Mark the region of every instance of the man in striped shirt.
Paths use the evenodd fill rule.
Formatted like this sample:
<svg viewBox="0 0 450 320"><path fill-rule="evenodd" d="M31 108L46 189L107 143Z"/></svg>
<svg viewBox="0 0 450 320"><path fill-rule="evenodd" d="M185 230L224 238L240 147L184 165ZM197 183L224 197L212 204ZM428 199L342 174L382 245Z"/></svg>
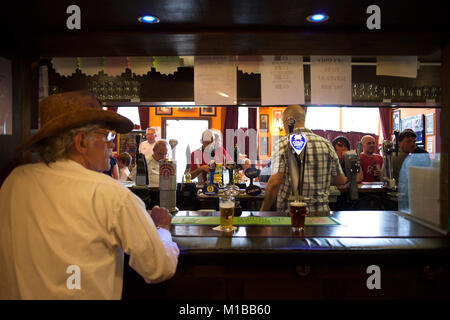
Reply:
<svg viewBox="0 0 450 320"><path fill-rule="evenodd" d="M336 152L330 142L323 138L315 134L310 130L304 127L305 119L305 111L298 105L290 105L284 111L282 117L283 125L286 132L288 132L288 119L295 119L294 132L305 134L307 140L302 201L307 203L307 211L309 216L328 216L330 211L328 204L329 190L331 184L340 185L347 183L347 179L342 171ZM292 199L288 161L288 143L288 135L279 138L278 151L272 155L273 173L266 188L266 195L260 211L269 211L276 199L276 207L279 212L289 212L289 200Z"/></svg>

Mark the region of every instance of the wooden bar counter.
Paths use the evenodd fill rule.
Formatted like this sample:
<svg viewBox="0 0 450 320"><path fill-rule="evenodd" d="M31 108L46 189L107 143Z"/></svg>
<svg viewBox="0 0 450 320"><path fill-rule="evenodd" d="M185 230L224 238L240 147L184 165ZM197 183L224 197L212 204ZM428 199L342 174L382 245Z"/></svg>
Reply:
<svg viewBox="0 0 450 320"><path fill-rule="evenodd" d="M130 268L126 266L123 298L204 299L363 299L450 298L450 273L449 269L450 239L443 231L426 226L398 212L386 211L333 211L331 216L341 224L330 226L306 226L302 234L295 234L289 226L238 226L233 234L213 230L211 225L172 225L172 234L180 249L179 265L175 277L161 284L148 285ZM372 265L379 266L381 274L381 289L368 289L366 282L371 275L366 269ZM182 211L176 216L193 216L218 215L218 212ZM243 212L242 216L281 216L275 212Z"/></svg>

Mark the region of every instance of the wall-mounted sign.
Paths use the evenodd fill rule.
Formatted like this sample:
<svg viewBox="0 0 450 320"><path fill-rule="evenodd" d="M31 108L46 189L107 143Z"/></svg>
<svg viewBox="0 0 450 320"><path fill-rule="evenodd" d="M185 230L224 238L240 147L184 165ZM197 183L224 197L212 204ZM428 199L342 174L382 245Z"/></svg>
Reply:
<svg viewBox="0 0 450 320"><path fill-rule="evenodd" d="M351 56L311 56L311 104L351 105L352 103Z"/></svg>
<svg viewBox="0 0 450 320"><path fill-rule="evenodd" d="M280 105L301 104L305 104L304 93L303 56L264 56L261 68L261 97L262 105Z"/></svg>
<svg viewBox="0 0 450 320"><path fill-rule="evenodd" d="M194 99L196 105L233 105L237 104L237 85L236 66L234 57L230 56L196 56L194 62Z"/></svg>

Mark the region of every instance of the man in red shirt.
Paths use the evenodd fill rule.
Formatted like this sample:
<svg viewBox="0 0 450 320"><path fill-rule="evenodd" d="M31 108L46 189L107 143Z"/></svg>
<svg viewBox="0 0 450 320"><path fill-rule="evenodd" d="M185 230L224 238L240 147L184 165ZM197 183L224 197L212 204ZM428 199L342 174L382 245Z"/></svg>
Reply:
<svg viewBox="0 0 450 320"><path fill-rule="evenodd" d="M192 179L198 177L198 183L206 182L206 177L209 170L209 166L208 165L211 159L213 159L218 163L224 164L232 160L231 158L224 148L220 146L216 146L214 139L214 133L210 130L205 130L202 135L202 147L198 149L191 153L191 175Z"/></svg>
<svg viewBox="0 0 450 320"><path fill-rule="evenodd" d="M381 181L381 169L383 165L383 159L379 154L375 154L376 148L376 143L374 138L369 135L365 135L361 140L363 151L360 155L360 163L363 173L363 182L368 182Z"/></svg>

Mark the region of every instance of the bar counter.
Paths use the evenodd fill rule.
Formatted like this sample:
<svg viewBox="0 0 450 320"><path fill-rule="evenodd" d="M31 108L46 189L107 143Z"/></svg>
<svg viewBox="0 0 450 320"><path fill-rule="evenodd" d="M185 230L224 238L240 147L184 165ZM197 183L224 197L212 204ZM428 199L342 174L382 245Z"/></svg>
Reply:
<svg viewBox="0 0 450 320"><path fill-rule="evenodd" d="M128 267L125 273L124 299L156 297L170 299L361 299L450 298L450 273L449 268L450 238L442 231L428 226L398 212L386 211L338 211L330 215L341 224L330 226L306 226L302 234L294 233L289 226L238 226L236 232L228 233L213 230L211 225L172 225L172 234L180 249L179 265L175 277L161 284L146 286L141 278ZM370 265L379 265L381 272L381 290L369 290L366 283L370 275L366 271ZM193 216L218 215L218 212L191 211L181 211L176 216ZM275 212L243 212L242 216L281 216Z"/></svg>

